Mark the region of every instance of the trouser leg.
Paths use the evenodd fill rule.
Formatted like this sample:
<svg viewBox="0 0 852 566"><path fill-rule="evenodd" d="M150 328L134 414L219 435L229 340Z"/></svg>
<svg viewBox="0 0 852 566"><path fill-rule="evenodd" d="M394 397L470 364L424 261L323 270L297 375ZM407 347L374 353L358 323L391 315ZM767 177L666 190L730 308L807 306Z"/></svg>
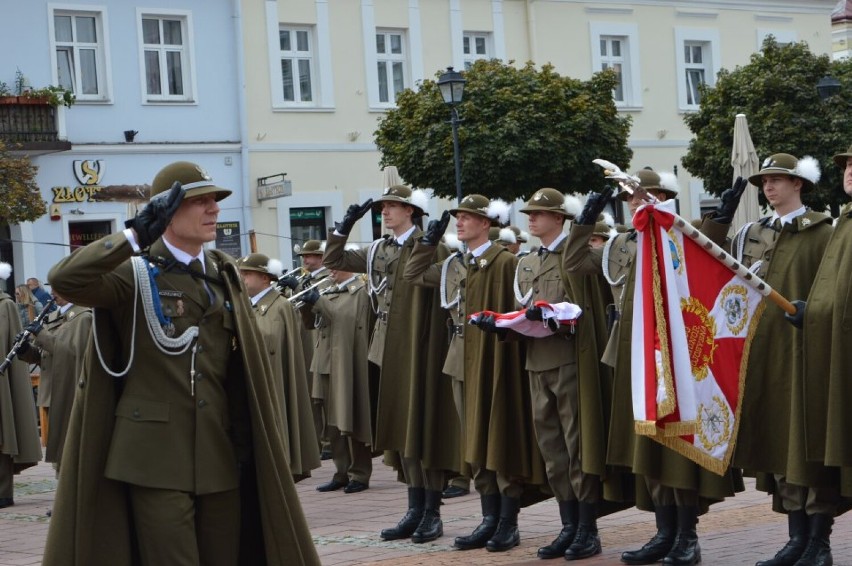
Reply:
<svg viewBox="0 0 852 566"><path fill-rule="evenodd" d="M570 501L578 499L570 482L571 468L571 455L566 444L566 433L561 422L556 395L551 388L550 374L556 372L529 372L530 387L533 409L533 418L537 442L544 460L548 481L557 501Z"/></svg>
<svg viewBox="0 0 852 566"><path fill-rule="evenodd" d="M336 470L332 480L342 483L347 483L349 479L348 472L352 464L352 461L348 439L340 434L340 431L335 427L330 425L326 427L327 438Z"/></svg>
<svg viewBox="0 0 852 566"><path fill-rule="evenodd" d="M358 481L368 486L372 472L372 455L370 446L349 436L348 439L348 448L351 455L351 462L348 469L349 481Z"/></svg>
<svg viewBox="0 0 852 566"><path fill-rule="evenodd" d="M240 534L240 508L239 491L235 490L198 496L195 497L195 512L200 564L204 566L233 566L238 563Z"/></svg>
<svg viewBox="0 0 852 566"><path fill-rule="evenodd" d="M452 388L454 404L459 418L460 426L460 435L459 439L461 446L464 446L464 425L465 421L464 404L464 381L452 377ZM449 485L456 488L469 492L470 488L470 479L463 469L460 474L450 479ZM462 464L462 468L466 467Z"/></svg>
<svg viewBox="0 0 852 566"><path fill-rule="evenodd" d="M200 562L195 525L195 509L191 494L177 491L149 488L131 485L129 491L134 523L138 540L142 566L199 566Z"/></svg>
<svg viewBox="0 0 852 566"><path fill-rule="evenodd" d="M14 462L12 456L5 454L0 454L0 499L9 499L13 498L14 484Z"/></svg>

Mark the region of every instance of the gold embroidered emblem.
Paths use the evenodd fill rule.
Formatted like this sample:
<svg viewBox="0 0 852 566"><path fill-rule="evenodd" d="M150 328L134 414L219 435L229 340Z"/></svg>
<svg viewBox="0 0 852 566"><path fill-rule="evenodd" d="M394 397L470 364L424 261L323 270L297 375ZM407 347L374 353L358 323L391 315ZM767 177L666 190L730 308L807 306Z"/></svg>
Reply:
<svg viewBox="0 0 852 566"><path fill-rule="evenodd" d="M718 447L729 443L731 438L731 412L726 402L719 395L714 395L712 399L713 403L709 406L703 404L699 404L698 411L700 426L698 430L698 437L705 451L709 453Z"/></svg>
<svg viewBox="0 0 852 566"><path fill-rule="evenodd" d="M547 196L540 192L534 195L533 200L536 201L543 200L547 200Z"/></svg>
<svg viewBox="0 0 852 566"><path fill-rule="evenodd" d="M804 226L808 226L811 222L812 221L808 218L803 218L801 221L801 225Z"/></svg>
<svg viewBox="0 0 852 566"><path fill-rule="evenodd" d="M693 297L681 299L681 306L690 356L691 368L696 381L701 381L709 375L709 365L713 360L713 356L716 348L715 339L715 333L716 323L714 318L703 304Z"/></svg>
<svg viewBox="0 0 852 566"><path fill-rule="evenodd" d="M746 288L742 285L729 285L724 287L720 295L720 303L725 315L725 322L726 326L731 333L736 336L740 334L746 326L749 319L748 296Z"/></svg>
<svg viewBox="0 0 852 566"><path fill-rule="evenodd" d="M482 269L486 267L488 262L487 261L486 259L479 259L479 268Z"/></svg>

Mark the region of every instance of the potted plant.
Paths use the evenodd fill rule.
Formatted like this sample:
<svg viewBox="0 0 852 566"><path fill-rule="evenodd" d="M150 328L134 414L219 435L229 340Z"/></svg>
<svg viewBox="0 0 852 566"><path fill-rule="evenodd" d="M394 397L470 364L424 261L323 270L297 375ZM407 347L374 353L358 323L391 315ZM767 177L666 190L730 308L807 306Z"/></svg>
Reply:
<svg viewBox="0 0 852 566"><path fill-rule="evenodd" d="M0 104L28 104L49 105L55 107L61 105L69 107L75 103L76 97L73 92L65 88L51 85L37 89L30 87L20 68L16 72L14 91L4 82L0 81Z"/></svg>

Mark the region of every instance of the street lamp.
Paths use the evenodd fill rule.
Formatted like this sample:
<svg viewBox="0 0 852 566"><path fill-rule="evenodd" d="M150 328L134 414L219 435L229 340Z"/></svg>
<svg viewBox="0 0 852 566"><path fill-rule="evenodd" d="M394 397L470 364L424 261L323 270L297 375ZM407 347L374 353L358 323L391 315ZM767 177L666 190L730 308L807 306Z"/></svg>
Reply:
<svg viewBox="0 0 852 566"><path fill-rule="evenodd" d="M840 81L833 77L829 76L823 76L818 82L816 86L820 99L824 101L832 96L840 93L841 87Z"/></svg>
<svg viewBox="0 0 852 566"><path fill-rule="evenodd" d="M451 116L450 123L452 127L454 154L455 180L457 197L457 202L460 203L462 199L461 173L460 156L458 133L458 126L463 121L459 118L457 106L463 98L464 86L466 81L457 70L456 72L451 65L439 78L437 83L444 101L451 108Z"/></svg>

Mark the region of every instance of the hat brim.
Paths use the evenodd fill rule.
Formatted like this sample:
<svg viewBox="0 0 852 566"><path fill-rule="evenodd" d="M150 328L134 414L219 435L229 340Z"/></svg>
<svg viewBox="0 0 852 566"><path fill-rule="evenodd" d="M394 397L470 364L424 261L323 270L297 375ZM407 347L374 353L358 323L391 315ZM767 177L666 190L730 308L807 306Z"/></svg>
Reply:
<svg viewBox="0 0 852 566"><path fill-rule="evenodd" d="M413 217L418 218L422 216L428 216L428 213L419 207L399 197L392 195L384 195L381 197L373 200L373 210L379 210L382 202L394 202L409 206L414 210Z"/></svg>
<svg viewBox="0 0 852 566"><path fill-rule="evenodd" d="M763 169L756 174L749 177L748 182L762 190L762 177L766 175L784 175L800 179L803 183L802 188L802 193L807 193L813 191L815 187L814 183L808 179L793 173L786 169L780 168L773 168L769 168Z"/></svg>
<svg viewBox="0 0 852 566"><path fill-rule="evenodd" d="M846 152L848 153L844 153L838 154L833 156L833 160L836 165L841 169L845 169L847 165L847 161L849 157L852 157L852 153Z"/></svg>
<svg viewBox="0 0 852 566"><path fill-rule="evenodd" d="M568 212L561 208L551 207L547 207L535 205L528 205L518 211L525 214L537 211L546 212L550 212L560 214L568 219L574 219L576 216Z"/></svg>
<svg viewBox="0 0 852 566"><path fill-rule="evenodd" d="M223 200L232 194L231 190L222 188L214 185L208 186L189 189L185 191L184 198L188 199L213 193L215 193L215 199L217 202Z"/></svg>
<svg viewBox="0 0 852 566"><path fill-rule="evenodd" d="M490 217L486 214L476 210L464 208L455 208L448 211L455 218L457 217L457 213L461 212L474 215L485 219L490 222L492 227L499 226L498 220Z"/></svg>
<svg viewBox="0 0 852 566"><path fill-rule="evenodd" d="M302 250L304 251L300 251L295 254L299 256L314 255L320 255L320 256L324 255L324 251L322 250L310 250L306 251Z"/></svg>
<svg viewBox="0 0 852 566"><path fill-rule="evenodd" d="M678 197L678 193L662 187L660 186L655 186L651 187L642 187L643 190L648 191L656 191L661 192L667 195L667 198L671 198L673 199ZM634 194L622 189L616 196L616 198L622 201L627 201Z"/></svg>
<svg viewBox="0 0 852 566"><path fill-rule="evenodd" d="M257 272L265 275L271 279L277 279L276 275L270 274L267 270L258 267L242 265L242 266L238 265L238 270L243 271L248 271Z"/></svg>

